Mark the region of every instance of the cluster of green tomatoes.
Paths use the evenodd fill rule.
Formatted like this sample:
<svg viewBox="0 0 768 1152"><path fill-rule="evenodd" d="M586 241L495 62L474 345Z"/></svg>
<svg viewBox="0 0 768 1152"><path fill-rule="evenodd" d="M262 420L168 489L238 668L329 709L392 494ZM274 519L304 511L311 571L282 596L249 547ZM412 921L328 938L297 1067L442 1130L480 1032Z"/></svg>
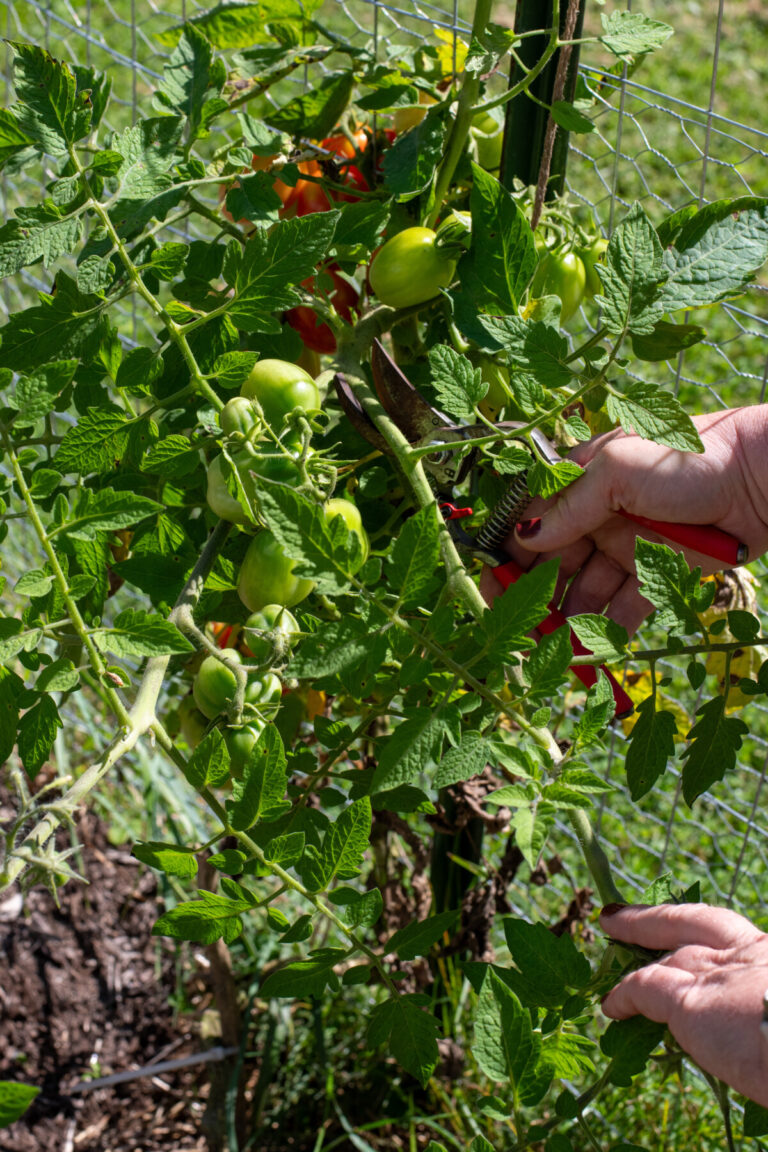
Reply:
<svg viewBox="0 0 768 1152"><path fill-rule="evenodd" d="M179 706L179 727L187 743L194 748L212 724L223 722L223 733L230 756L233 776L239 776L264 725L275 717L285 688L278 673L302 632L290 609L305 600L315 587L312 581L294 573L296 562L286 555L274 533L259 524L259 492L264 480L304 489L319 499L318 485L311 480L306 466L313 454L309 441L312 426L305 417L321 410L321 390L311 376L297 364L268 358L257 362L237 395L226 404L219 416L223 436L221 452L210 462L207 475L207 503L216 516L253 533L238 572L237 593L250 614L241 628L236 629L238 648L228 647L231 630L221 625L212 626L217 645L227 651L205 657L194 675L192 692ZM329 522L339 515L361 543L361 566L367 558L370 545L357 508L351 501L339 497L323 499L322 507ZM248 675L240 723L234 726L228 722L236 701L238 686L237 666Z"/></svg>

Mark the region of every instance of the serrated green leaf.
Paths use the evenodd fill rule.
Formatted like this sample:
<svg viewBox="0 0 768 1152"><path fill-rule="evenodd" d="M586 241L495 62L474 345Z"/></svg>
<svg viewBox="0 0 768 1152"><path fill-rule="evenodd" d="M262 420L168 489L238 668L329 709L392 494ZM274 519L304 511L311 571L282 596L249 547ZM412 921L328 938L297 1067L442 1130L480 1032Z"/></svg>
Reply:
<svg viewBox="0 0 768 1152"><path fill-rule="evenodd" d="M551 110L552 118L558 126L570 133L579 134L589 134L595 130L595 123L572 103L564 100L554 101Z"/></svg>
<svg viewBox="0 0 768 1152"><path fill-rule="evenodd" d="M359 892L352 888L342 887L335 889L327 895L329 900L334 906L342 909L341 916L345 923L351 928L372 927L379 919L383 910L383 898L378 888L372 888L365 892Z"/></svg>
<svg viewBox="0 0 768 1152"><path fill-rule="evenodd" d="M79 672L70 659L64 657L60 657L42 669L36 681L35 688L38 692L69 691L79 683Z"/></svg>
<svg viewBox="0 0 768 1152"><path fill-rule="evenodd" d="M60 527L69 537L84 540L93 540L98 532L121 530L132 526L163 509L163 505L147 497L128 491L115 491L109 487L96 492L87 489L83 490L71 517Z"/></svg>
<svg viewBox="0 0 768 1152"><path fill-rule="evenodd" d="M216 99L226 79L226 71L222 62L214 57L213 46L203 33L190 22L183 26L179 40L163 70L163 76L157 91L157 96L162 103L188 119L190 138L194 140L198 135L205 134L205 125L212 114L220 111L218 103L213 110L205 107L210 93Z"/></svg>
<svg viewBox="0 0 768 1152"><path fill-rule="evenodd" d="M378 244L389 221L391 208L389 204L370 200L362 200L341 205L340 214L328 255L342 260L368 256Z"/></svg>
<svg viewBox="0 0 768 1152"><path fill-rule="evenodd" d="M292 135L302 134L315 140L328 136L343 114L350 100L354 84L354 76L351 70L326 73L320 80L269 115L269 122L276 128Z"/></svg>
<svg viewBox="0 0 768 1152"><path fill-rule="evenodd" d="M336 955L330 957L322 956L294 962L273 972L266 978L259 991L260 998L280 997L301 998L308 997L321 998L327 986L333 991L338 991L340 985L333 966L339 961Z"/></svg>
<svg viewBox="0 0 768 1152"><path fill-rule="evenodd" d="M94 471L100 472L109 470L117 459L122 457L128 437L128 419L123 411L113 408L89 408L76 425L66 432L54 458L55 465L63 474L74 472L84 474Z"/></svg>
<svg viewBox="0 0 768 1152"><path fill-rule="evenodd" d="M609 242L600 270L603 289L598 299L602 304L602 317L607 330L613 334L633 333L650 334L667 309L660 301L659 286L667 277L662 257L662 249L657 235L642 206L636 202L615 230Z"/></svg>
<svg viewBox="0 0 768 1152"><path fill-rule="evenodd" d="M42 260L46 269L62 255L74 252L82 236L83 224L80 214L68 215L58 209L50 198L45 198L41 204L34 207L17 210L17 219L8 220L0 229L0 277L13 275L25 267Z"/></svg>
<svg viewBox="0 0 768 1152"><path fill-rule="evenodd" d="M55 293L38 292L39 305L12 313L0 333L0 368L9 367L19 373L29 373L50 361L75 357L87 362L98 350L106 323L103 313L107 303L98 296L82 294L78 289L76 281L60 270L56 277Z"/></svg>
<svg viewBox="0 0 768 1152"><path fill-rule="evenodd" d="M638 800L650 790L665 770L668 762L675 754L674 737L677 732L677 720L672 712L656 708L654 697L648 697L637 706L637 719L629 735L630 744L625 761L628 785L633 800Z"/></svg>
<svg viewBox="0 0 768 1152"><path fill-rule="evenodd" d="M543 804L537 807L521 807L514 813L510 823L515 835L515 842L529 867L535 869L554 823L554 812Z"/></svg>
<svg viewBox="0 0 768 1152"><path fill-rule="evenodd" d="M222 733L217 729L213 729L204 737L182 769L186 779L197 792L207 787L216 787L226 782L230 775L230 757Z"/></svg>
<svg viewBox="0 0 768 1152"><path fill-rule="evenodd" d="M674 395L651 383L639 382L630 386L624 394L609 392L606 403L606 410L610 418L621 426L626 433L636 432L641 437L681 451L704 452L704 447L693 422Z"/></svg>
<svg viewBox="0 0 768 1152"><path fill-rule="evenodd" d="M338 595L347 590L351 579L359 568L360 544L358 536L349 530L340 517L335 518L333 524L329 524L322 507L288 486L262 479L259 495L259 510L287 556L301 563L295 567L295 574L305 576L315 581L318 591L330 595Z"/></svg>
<svg viewBox="0 0 768 1152"><path fill-rule="evenodd" d="M610 1082L621 1087L630 1087L633 1077L644 1069L653 1050L662 1042L666 1028L665 1024L651 1021L640 1015L624 1020L611 1022L600 1041L601 1051L611 1059L609 1078Z"/></svg>
<svg viewBox="0 0 768 1152"><path fill-rule="evenodd" d="M330 245L338 218L338 212L332 211L281 221L268 232L262 225L256 225L244 248L235 240L227 247L223 272L226 282L235 291L228 309L229 318L246 331L278 332L279 326L272 313L289 308L300 300L294 287L313 273L316 265Z"/></svg>
<svg viewBox="0 0 768 1152"><path fill-rule="evenodd" d="M111 149L120 153L124 160L118 172L119 188L115 200L110 203L110 214L119 218L125 229L125 202L145 202L171 189L172 180L170 170L176 147L180 140L183 122L179 117L167 116L141 120L111 138Z"/></svg>
<svg viewBox="0 0 768 1152"><path fill-rule="evenodd" d="M458 913L452 910L433 915L422 921L416 921L397 931L386 941L385 952L396 952L401 960L413 960L421 956L427 956L433 945L437 943L446 932L451 932L456 924Z"/></svg>
<svg viewBox="0 0 768 1152"><path fill-rule="evenodd" d="M93 633L94 641L101 651L109 651L122 658L163 656L191 652L195 648L170 620L143 610L126 609L116 617L112 628L99 630Z"/></svg>
<svg viewBox="0 0 768 1152"><path fill-rule="evenodd" d="M391 1052L399 1064L425 1087L437 1064L439 1057L437 1038L439 1024L436 1018L410 995L403 995L376 1005L372 1012L368 1029L369 1044L375 1046L388 1040Z"/></svg>
<svg viewBox="0 0 768 1152"><path fill-rule="evenodd" d="M523 675L527 690L527 697L532 701L553 696L568 678L568 669L573 656L568 627L563 627L548 635L542 635L537 644L523 664Z"/></svg>
<svg viewBox="0 0 768 1152"><path fill-rule="evenodd" d="M227 897L200 891L201 899L179 904L158 919L152 929L152 935L164 935L176 939L194 941L209 945L222 937L226 943L231 943L242 931L241 913L249 911L252 906L248 900L233 900Z"/></svg>
<svg viewBox="0 0 768 1152"><path fill-rule="evenodd" d="M458 273L462 286L471 290L477 304L492 311L515 312L535 269L537 261L532 230L526 217L511 194L491 175L473 162L470 201L473 225L470 251L461 260Z"/></svg>
<svg viewBox="0 0 768 1152"><path fill-rule="evenodd" d="M278 220L282 201L274 189L274 176L267 172L258 171L248 175L239 177L237 183L228 190L226 197L226 207L235 220L247 220L253 223L269 224Z"/></svg>
<svg viewBox="0 0 768 1152"><path fill-rule="evenodd" d="M574 989L580 989L586 986L592 974L588 960L576 949L573 939L566 933L557 937L542 923L533 924L517 918L505 918L503 924L506 939L516 971L507 970L505 977L523 1004L533 1007L556 1008L562 1005Z"/></svg>
<svg viewBox="0 0 768 1152"><path fill-rule="evenodd" d="M0 171L7 162L24 151L32 142L32 138L23 131L18 121L10 109L0 109Z"/></svg>
<svg viewBox="0 0 768 1152"><path fill-rule="evenodd" d="M41 1091L39 1087L14 1081L0 1081L0 1129L7 1128L24 1114Z"/></svg>
<svg viewBox="0 0 768 1152"><path fill-rule="evenodd" d="M433 782L435 788L443 788L471 778L482 773L490 756L490 744L480 732L470 731L463 735L460 743L451 749L440 759Z"/></svg>
<svg viewBox="0 0 768 1152"><path fill-rule="evenodd" d="M714 783L723 779L726 773L736 767L736 757L744 738L749 732L748 726L739 718L726 715L726 696L717 696L700 707L696 712L697 721L688 733L686 738L691 742L682 754L685 763L683 769L683 794L686 802L689 806Z"/></svg>
<svg viewBox="0 0 768 1152"><path fill-rule="evenodd" d="M19 756L30 779L34 780L40 769L48 759L55 740L57 730L64 726L56 705L50 696L44 695L31 707L26 710L19 721L17 739Z"/></svg>
<svg viewBox="0 0 768 1152"><path fill-rule="evenodd" d="M67 64L57 60L46 50L36 45L10 42L14 53L14 81L18 102L12 110L20 127L38 146L41 151L56 157L65 154L69 146L87 135L91 126L90 102L85 93L77 91L76 78Z"/></svg>
<svg viewBox="0 0 768 1152"><path fill-rule="evenodd" d="M626 630L608 617L585 613L568 618L568 623L584 646L597 658L602 662L611 663L625 659L629 639Z"/></svg>
<svg viewBox="0 0 768 1152"><path fill-rule="evenodd" d="M435 504L431 504L406 520L396 538L390 555L388 572L391 584L397 589L401 606L407 609L419 605L426 589L431 582L439 566L440 548L440 532Z"/></svg>
<svg viewBox="0 0 768 1152"><path fill-rule="evenodd" d="M475 418L475 406L484 398L488 385L482 381L482 369L474 367L467 357L460 354L447 345L437 345L429 351L429 358L431 379L440 405L460 422L471 423Z"/></svg>
<svg viewBox="0 0 768 1152"><path fill-rule="evenodd" d="M701 569L689 570L683 556L664 545L647 541L637 536L635 547L635 561L641 592L657 609L656 620L660 628L671 632L688 634L700 631L701 626L696 613L701 574Z"/></svg>
<svg viewBox="0 0 768 1152"><path fill-rule="evenodd" d="M633 58L653 51L660 47L673 35L674 29L667 24L650 18L641 13L617 10L601 16L603 32L599 38L602 44L620 59Z"/></svg>
<svg viewBox="0 0 768 1152"><path fill-rule="evenodd" d="M663 312L711 304L742 290L768 257L768 198L749 197L713 202L685 221L675 239L674 247L668 247L664 253L666 281L660 293L659 302Z"/></svg>
<svg viewBox="0 0 768 1152"><path fill-rule="evenodd" d="M536 460L531 466L527 474L526 481L531 494L547 499L566 487L582 475L583 469L573 461L563 460L551 465L541 460Z"/></svg>
<svg viewBox="0 0 768 1152"><path fill-rule="evenodd" d="M413 781L433 763L439 760L443 744L449 733L456 733L459 722L459 713L453 705L437 707L411 709L406 719L396 727L384 745L371 784L371 793L382 792Z"/></svg>
<svg viewBox="0 0 768 1152"><path fill-rule="evenodd" d="M133 844L132 855L141 862L167 874L187 878L192 878L197 874L198 864L194 849L172 844L151 841Z"/></svg>
<svg viewBox="0 0 768 1152"><path fill-rule="evenodd" d="M0 667L0 763L4 763L10 755L16 740L19 717L18 697L23 687L23 682L20 677L6 667Z"/></svg>
<svg viewBox="0 0 768 1152"><path fill-rule="evenodd" d="M702 341L707 334L703 328L694 324L674 324L663 320L656 323L652 332L646 335L638 334L633 335L632 340L633 351L639 359L649 362L657 362L673 358L686 349Z"/></svg>
<svg viewBox="0 0 768 1152"><path fill-rule="evenodd" d="M35 569L26 573L20 577L15 586L16 595L26 596L36 598L44 596L49 592L55 581L55 575L39 569Z"/></svg>
<svg viewBox="0 0 768 1152"><path fill-rule="evenodd" d="M502 981L493 968L489 967L486 972L478 999L475 1015L473 1053L480 1067L490 1079L499 1082L511 1081L513 1085L521 1078L529 1061L535 1057L533 1033L529 1014L522 1006L514 992Z"/></svg>
<svg viewBox="0 0 768 1152"><path fill-rule="evenodd" d="M324 836L321 850L315 857L310 854L302 863L302 875L309 891L319 891L328 887L336 876L342 879L350 879L359 872L364 854L368 846L372 819L370 798L366 796L356 801L343 811L337 820L329 827Z"/></svg>
<svg viewBox="0 0 768 1152"><path fill-rule="evenodd" d="M535 567L520 577L508 590L504 596L497 597L492 607L482 617L481 624L486 637L488 655L491 660L504 660L511 652L529 649L533 643L528 635L547 615L556 584L558 564L556 560L550 560Z"/></svg>
<svg viewBox="0 0 768 1152"><path fill-rule="evenodd" d="M281 813L285 807L284 800L287 783L286 774L286 760L282 740L276 727L271 724L264 728L252 750L244 767L242 777L234 781L232 799L227 806L230 821L236 830L246 830L262 819L270 819Z"/></svg>

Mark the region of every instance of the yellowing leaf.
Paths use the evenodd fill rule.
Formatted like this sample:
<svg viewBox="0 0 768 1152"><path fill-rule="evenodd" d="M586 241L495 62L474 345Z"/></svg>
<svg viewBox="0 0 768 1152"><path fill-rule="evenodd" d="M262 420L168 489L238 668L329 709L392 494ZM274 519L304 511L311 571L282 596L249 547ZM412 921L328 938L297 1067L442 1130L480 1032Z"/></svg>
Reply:
<svg viewBox="0 0 768 1152"><path fill-rule="evenodd" d="M636 706L652 694L653 686L649 671L635 672L627 672L625 677L622 669L614 668L614 673ZM657 709L672 713L677 723L677 731L674 736L675 742L685 743L685 735L691 726L691 719L679 702L657 689ZM622 721L624 735L629 735L638 720L637 709L633 714Z"/></svg>

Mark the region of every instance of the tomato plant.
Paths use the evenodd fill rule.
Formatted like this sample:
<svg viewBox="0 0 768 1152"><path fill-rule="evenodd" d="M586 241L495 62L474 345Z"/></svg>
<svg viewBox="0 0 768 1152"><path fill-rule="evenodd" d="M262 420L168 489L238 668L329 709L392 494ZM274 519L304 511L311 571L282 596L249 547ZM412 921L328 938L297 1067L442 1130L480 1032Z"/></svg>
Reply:
<svg viewBox="0 0 768 1152"><path fill-rule="evenodd" d="M688 207L668 218L633 204L605 240L574 196L551 200L546 148L536 188L497 180L514 40L479 0L471 38L354 51L304 9L267 21L263 5L220 5L183 25L153 97L155 113L124 129L104 128L109 83L32 45L14 44L16 99L0 118L0 160L36 173L41 191L0 229L0 273L47 275L49 288L11 316L0 332L0 533L24 544L0 623L0 737L15 813L1 842L0 886L40 877L53 889L74 875L53 835L99 786L135 769L131 752L144 740L192 796L195 819L161 833L140 813L139 861L173 876L173 898L154 931L201 946L244 936L249 1000L297 999L292 1030L313 1005L313 1051L324 1053L325 997L343 996L367 1026L344 1050L376 1053L376 1087L391 1078L404 1116L440 1114L455 1148L540 1147L601 1146L589 1127L593 1100L635 1077L661 1042L670 1068L682 1057L661 1026L613 1023L601 1039L600 999L622 975L622 957L603 946L589 900L626 898L601 841L625 826L605 779L624 770L632 803L664 784L671 761L690 805L734 768L744 728L734 709L768 693L755 604L734 599L723 622L706 616L714 593L673 549L637 534L636 577L656 612L658 646L634 639L596 609L556 627L557 561L536 562L490 605L481 593L479 529L503 539L524 494L552 499L582 475L567 451L594 431L623 430L677 453L701 453L699 432L657 365L704 338L687 313L745 292L768 254L766 207L757 197ZM625 63L661 45L666 26L625 10L607 13L600 36L573 37ZM624 669L638 708L627 741L612 739L614 699L602 662ZM700 691L695 717L664 703L669 667ZM456 1096L442 1057L470 1052L473 1110ZM374 365L383 350L421 393L386 394ZM560 100L550 123L578 124L602 106L586 86L575 105ZM517 897L544 877L548 885L524 915L497 915L513 882ZM206 858L212 886L182 895L190 857ZM542 70L565 48L556 28L535 39ZM691 890L664 880L646 898L687 900ZM94 732L61 731L85 700ZM356 1125L332 1135L330 1108L317 1128L339 1147ZM245 1099L237 1071L230 1079L235 1124ZM591 331L562 331L582 303ZM405 1146L423 1135L413 1127L383 1137ZM238 1146L261 1146L263 1133L246 1133ZM209 206L221 184L230 207ZM283 82L307 70L306 90ZM623 1135L617 1106L610 1139Z"/></svg>

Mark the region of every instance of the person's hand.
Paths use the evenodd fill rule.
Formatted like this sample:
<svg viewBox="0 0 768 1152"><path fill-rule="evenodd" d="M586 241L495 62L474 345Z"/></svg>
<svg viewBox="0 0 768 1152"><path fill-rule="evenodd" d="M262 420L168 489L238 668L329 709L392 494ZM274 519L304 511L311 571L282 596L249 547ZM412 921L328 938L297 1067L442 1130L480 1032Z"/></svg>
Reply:
<svg viewBox="0 0 768 1152"><path fill-rule="evenodd" d="M637 527L615 513L618 508L658 520L716 525L748 545L750 560L768 550L768 404L697 417L693 419L706 449L703 454L676 451L616 430L573 448L569 458L586 468L586 473L551 501L535 500L529 508L527 521L508 537L504 547L524 569L555 556L561 557L557 600L572 579L561 607L567 615L606 612L632 634L653 608L640 594L633 562ZM686 559L691 567L700 565L707 576L723 567L717 560L686 550ZM503 590L490 569L483 571L481 590L489 602ZM664 539L642 529L642 536L657 541Z"/></svg>
<svg viewBox="0 0 768 1152"><path fill-rule="evenodd" d="M666 1024L679 1044L704 1070L760 1104L768 1108L768 1024L761 1030L763 994L768 988L768 937L743 917L730 911L701 904L666 905L607 907L600 916L601 927L612 938L649 949L668 951L667 956L625 976L601 1003L604 1014L621 1020L639 1014Z"/></svg>

